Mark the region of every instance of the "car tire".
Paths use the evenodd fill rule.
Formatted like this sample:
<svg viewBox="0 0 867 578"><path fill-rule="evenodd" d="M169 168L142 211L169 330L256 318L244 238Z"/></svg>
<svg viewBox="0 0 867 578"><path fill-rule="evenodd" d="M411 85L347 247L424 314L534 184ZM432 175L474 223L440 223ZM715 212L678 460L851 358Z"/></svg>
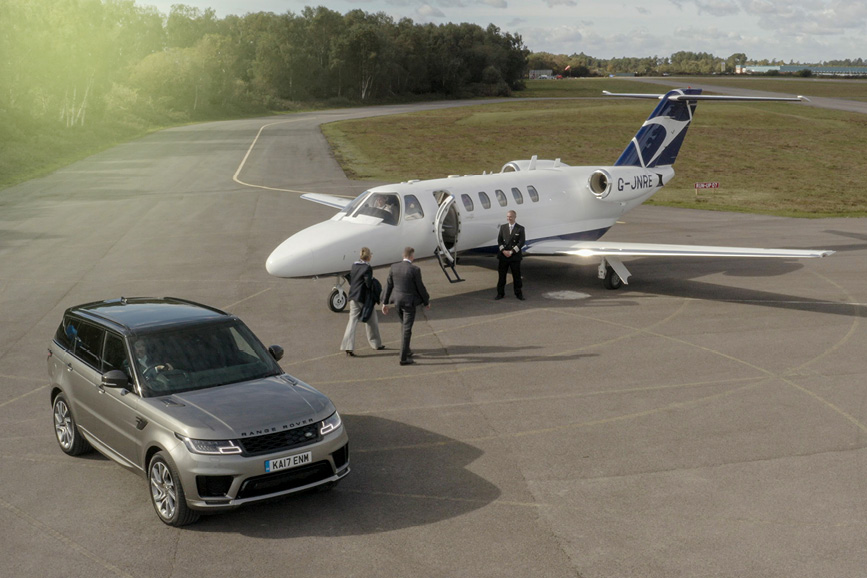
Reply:
<svg viewBox="0 0 867 578"><path fill-rule="evenodd" d="M56 438L61 449L65 453L72 456L77 456L92 451L92 447L79 431L73 417L67 400L64 394L60 393L55 398L53 402L53 415Z"/></svg>
<svg viewBox="0 0 867 578"><path fill-rule="evenodd" d="M170 526L178 527L190 524L198 520L199 513L189 508L186 501L184 492L177 469L169 457L162 452L158 452L151 459L148 468L148 481L152 503L157 514L161 521Z"/></svg>

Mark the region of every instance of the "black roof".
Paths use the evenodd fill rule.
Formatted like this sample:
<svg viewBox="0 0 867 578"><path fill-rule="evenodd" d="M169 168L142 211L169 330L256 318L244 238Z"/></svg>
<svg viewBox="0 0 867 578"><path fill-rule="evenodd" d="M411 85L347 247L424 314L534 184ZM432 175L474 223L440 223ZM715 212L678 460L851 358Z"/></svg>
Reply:
<svg viewBox="0 0 867 578"><path fill-rule="evenodd" d="M235 317L213 307L186 300L171 297L159 298L126 298L122 298L89 303L72 307L68 310L92 318L107 321L133 332L154 329L161 327L193 324Z"/></svg>

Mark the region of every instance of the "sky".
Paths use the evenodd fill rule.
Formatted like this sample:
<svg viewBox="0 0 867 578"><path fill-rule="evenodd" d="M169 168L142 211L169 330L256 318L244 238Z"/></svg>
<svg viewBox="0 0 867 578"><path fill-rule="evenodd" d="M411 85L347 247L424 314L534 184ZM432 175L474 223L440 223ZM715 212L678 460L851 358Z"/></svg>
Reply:
<svg viewBox="0 0 867 578"><path fill-rule="evenodd" d="M582 53L599 58L667 56L679 51L704 52L723 58L742 52L751 60L772 59L802 63L815 63L833 60L867 58L867 0L476 0L329 0L325 2L290 0L136 0L137 5L151 5L168 15L172 4L180 3L203 9L212 7L220 19L229 14L243 15L249 12L300 13L305 6L323 6L343 14L357 8L369 13L383 12L395 19L409 18L415 22L439 24L469 22L485 27L494 23L501 31L520 35L526 47L533 52L564 54Z"/></svg>

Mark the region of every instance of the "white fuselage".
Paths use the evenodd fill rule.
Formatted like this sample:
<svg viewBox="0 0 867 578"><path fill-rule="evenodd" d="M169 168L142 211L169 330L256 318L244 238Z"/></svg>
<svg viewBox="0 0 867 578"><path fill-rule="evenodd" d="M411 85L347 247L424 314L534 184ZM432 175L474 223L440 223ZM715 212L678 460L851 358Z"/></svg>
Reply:
<svg viewBox="0 0 867 578"><path fill-rule="evenodd" d="M309 227L288 238L273 251L265 264L270 275L288 278L338 274L349 270L363 246L371 248L373 267L401 261L404 246L414 247L416 259L433 256L438 246L452 253L472 250L495 251L499 225L505 222L507 210L516 210L518 222L525 227L528 247L542 240L595 240L602 236L623 214L648 199L675 175L671 166L646 169L631 167L571 167L554 160L511 161L500 173L461 176L380 186L367 191L329 220ZM395 202L395 217L383 218L381 213L361 209L379 195ZM454 201L448 211L438 211L450 198ZM421 217L415 205L421 208Z"/></svg>

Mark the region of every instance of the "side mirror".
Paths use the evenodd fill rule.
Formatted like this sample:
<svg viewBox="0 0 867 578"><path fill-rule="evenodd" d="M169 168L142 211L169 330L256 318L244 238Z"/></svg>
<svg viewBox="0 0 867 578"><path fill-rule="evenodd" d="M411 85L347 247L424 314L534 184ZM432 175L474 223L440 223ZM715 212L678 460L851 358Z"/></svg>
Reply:
<svg viewBox="0 0 867 578"><path fill-rule="evenodd" d="M284 354L284 350L281 346L277 345L270 345L268 350L272 357L278 362L282 358Z"/></svg>
<svg viewBox="0 0 867 578"><path fill-rule="evenodd" d="M127 376L122 370L111 370L102 375L101 384L106 387L113 388L124 388L128 386L129 381Z"/></svg>

